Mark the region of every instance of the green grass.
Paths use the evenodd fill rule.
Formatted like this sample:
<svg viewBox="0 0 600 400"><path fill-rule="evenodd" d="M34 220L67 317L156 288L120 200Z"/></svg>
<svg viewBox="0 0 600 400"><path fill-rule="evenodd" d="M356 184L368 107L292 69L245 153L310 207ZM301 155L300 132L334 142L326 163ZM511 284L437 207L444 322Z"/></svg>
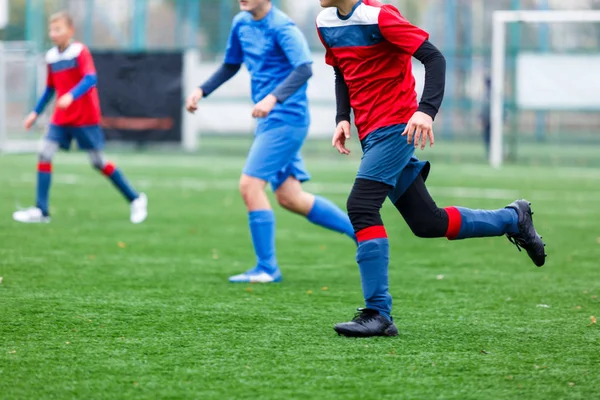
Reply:
<svg viewBox="0 0 600 400"><path fill-rule="evenodd" d="M272 399L532 399L595 398L600 380L600 326L590 323L590 316L600 317L598 261L600 257L600 169L525 167L510 166L498 172L479 164L434 164L429 183L439 205L499 208L521 195L533 200L537 226L549 244L548 266L538 269L502 237L454 242L414 238L390 204L383 209L392 247L390 279L400 337L355 340L335 336L332 324L349 319L362 300L353 244L341 235L333 234L277 209L278 255L284 274L284 283L266 286L228 285L226 278L251 266L253 259L244 208L236 190L242 158L217 159L209 156L119 154L115 159L136 185L149 193L151 214L146 224L134 227L128 223L128 207L107 182L88 167L84 155L60 155L55 162L55 182L51 195L53 223L41 226L18 225L9 218L17 203L29 206L34 193L34 155L0 157L0 337L0 397L4 399L119 399L123 398ZM332 154L329 158L308 159L314 182L306 186L344 205L359 158L343 159Z"/></svg>

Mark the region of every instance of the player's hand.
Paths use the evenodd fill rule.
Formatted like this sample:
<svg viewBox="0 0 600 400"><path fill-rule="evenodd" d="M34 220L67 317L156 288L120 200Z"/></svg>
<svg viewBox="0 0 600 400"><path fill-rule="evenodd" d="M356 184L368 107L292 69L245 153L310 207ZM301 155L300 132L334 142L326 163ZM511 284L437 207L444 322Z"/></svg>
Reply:
<svg viewBox="0 0 600 400"><path fill-rule="evenodd" d="M268 115L273 109L277 103L277 99L273 94L269 94L262 100L255 105L252 113L252 117L257 118L263 118L268 116Z"/></svg>
<svg viewBox="0 0 600 400"><path fill-rule="evenodd" d="M351 129L349 121L342 121L338 123L338 124L335 130L332 141L332 146L336 148L340 154L346 155L350 155L350 150L347 149L345 145L346 141L350 139L351 135Z"/></svg>
<svg viewBox="0 0 600 400"><path fill-rule="evenodd" d="M187 111L193 114L197 111L199 102L203 97L204 94L202 89L201 88L197 88L187 97L186 101L186 105L185 107Z"/></svg>
<svg viewBox="0 0 600 400"><path fill-rule="evenodd" d="M434 147L433 119L428 115L417 110L409 121L402 135L403 136L407 136L407 141L409 144L414 143L414 147L416 148L420 146L422 151L425 148L428 138L430 143L430 147Z"/></svg>
<svg viewBox="0 0 600 400"><path fill-rule="evenodd" d="M61 109L65 109L67 108L73 103L74 99L72 94L71 93L67 93L59 98L57 102L57 107Z"/></svg>
<svg viewBox="0 0 600 400"><path fill-rule="evenodd" d="M38 117L38 114L34 111L33 111L25 118L24 123L24 128L27 130L31 129L31 128L34 124L36 121Z"/></svg>

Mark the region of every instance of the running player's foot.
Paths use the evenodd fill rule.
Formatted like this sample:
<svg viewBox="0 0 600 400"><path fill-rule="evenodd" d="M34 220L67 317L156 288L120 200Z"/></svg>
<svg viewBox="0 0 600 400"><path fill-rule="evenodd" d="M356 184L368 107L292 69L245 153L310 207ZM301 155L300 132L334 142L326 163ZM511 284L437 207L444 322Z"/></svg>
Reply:
<svg viewBox="0 0 600 400"><path fill-rule="evenodd" d="M40 208L36 207L32 207L27 209L14 212L13 215L13 219L18 222L25 223L50 223L50 217L44 214Z"/></svg>
<svg viewBox="0 0 600 400"><path fill-rule="evenodd" d="M507 234L508 239L521 251L521 248L525 249L527 253L536 266L540 267L544 265L546 257L545 250L545 244L542 240L542 238L535 230L532 217L533 213L531 209L531 204L526 200L516 200L505 208L513 208L518 213L518 223L519 233L513 234Z"/></svg>
<svg viewBox="0 0 600 400"><path fill-rule="evenodd" d="M229 282L234 283L274 283L279 282L283 279L280 271L281 270L277 269L273 272L267 272L263 269L259 267L256 267L241 274L229 277Z"/></svg>
<svg viewBox="0 0 600 400"><path fill-rule="evenodd" d="M357 313L351 322L339 323L334 326L334 330L340 335L348 337L362 337L385 336L398 336L398 330L393 321L389 320L383 316L376 310L365 308L359 308Z"/></svg>
<svg viewBox="0 0 600 400"><path fill-rule="evenodd" d="M148 214L147 209L148 204L148 200L146 194L140 193L137 199L133 200L131 203L131 210L130 219L132 223L137 224L142 223L146 218Z"/></svg>

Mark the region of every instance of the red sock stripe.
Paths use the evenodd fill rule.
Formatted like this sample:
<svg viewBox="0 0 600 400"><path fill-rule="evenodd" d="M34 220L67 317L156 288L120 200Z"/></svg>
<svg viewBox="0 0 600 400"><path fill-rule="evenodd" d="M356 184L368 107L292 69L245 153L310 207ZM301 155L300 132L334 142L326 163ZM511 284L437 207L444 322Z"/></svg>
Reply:
<svg viewBox="0 0 600 400"><path fill-rule="evenodd" d="M102 170L102 173L107 176L111 176L115 171L116 170L116 166L110 162L108 162L104 167Z"/></svg>
<svg viewBox="0 0 600 400"><path fill-rule="evenodd" d="M52 173L52 164L49 162L39 162L38 165L38 172L48 173Z"/></svg>
<svg viewBox="0 0 600 400"><path fill-rule="evenodd" d="M462 220L461 214L457 208L453 207L448 207L444 209L447 213L449 221L446 236L450 240L455 239L459 234L461 226Z"/></svg>
<svg viewBox="0 0 600 400"><path fill-rule="evenodd" d="M383 238L387 238L387 234L384 226L380 225L381 226L372 226L361 230L356 233L356 237L358 242L362 242L370 240Z"/></svg>

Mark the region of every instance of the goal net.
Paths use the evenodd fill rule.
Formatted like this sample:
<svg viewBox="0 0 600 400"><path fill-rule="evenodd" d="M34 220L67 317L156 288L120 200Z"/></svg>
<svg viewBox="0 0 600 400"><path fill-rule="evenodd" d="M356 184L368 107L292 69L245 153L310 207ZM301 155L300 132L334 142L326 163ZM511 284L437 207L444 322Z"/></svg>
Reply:
<svg viewBox="0 0 600 400"><path fill-rule="evenodd" d="M495 11L493 17L491 75L491 138L489 160L492 166L500 167L507 157L515 157L517 152L526 153L525 148L542 151L552 148L558 153L570 158L569 150L576 159L578 153L592 150L595 155L600 149L600 73L600 54L598 50L600 42L600 11L583 10L579 11ZM528 154L520 154L521 159Z"/></svg>
<svg viewBox="0 0 600 400"><path fill-rule="evenodd" d="M25 42L0 42L0 153L19 152L31 152L36 150L38 145L41 134L45 128L47 121L43 116L31 131L26 132L23 127L23 121L25 117L32 109L37 97L40 78L40 59L32 44Z"/></svg>

